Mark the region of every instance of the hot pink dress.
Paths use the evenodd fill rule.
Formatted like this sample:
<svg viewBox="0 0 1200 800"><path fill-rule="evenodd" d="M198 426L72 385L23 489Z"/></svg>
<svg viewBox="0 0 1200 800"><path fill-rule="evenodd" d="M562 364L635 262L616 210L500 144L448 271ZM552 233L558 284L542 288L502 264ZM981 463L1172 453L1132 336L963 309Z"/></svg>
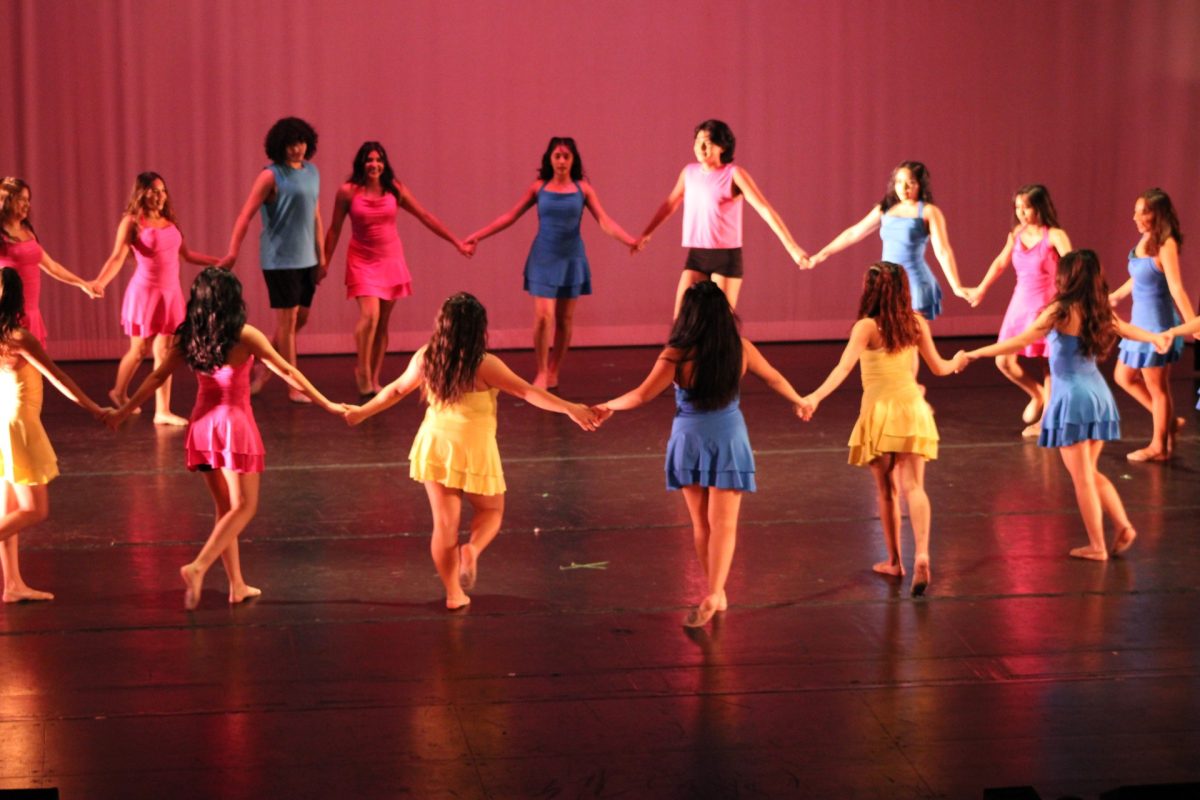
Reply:
<svg viewBox="0 0 1200 800"><path fill-rule="evenodd" d="M192 411L185 445L188 469L229 469L235 472L256 473L263 472L265 449L251 409L249 390L252 357L237 367L225 365L211 373L197 372L198 390L196 402Z"/></svg>
<svg viewBox="0 0 1200 800"><path fill-rule="evenodd" d="M352 227L352 235L347 254L346 275L347 299L365 296L389 300L411 295L411 277L406 264L400 239L396 227L398 207L397 197L386 191L381 197L368 197L361 191L357 191L351 200L348 211Z"/></svg>
<svg viewBox="0 0 1200 800"><path fill-rule="evenodd" d="M6 240L3 253L0 257L0 267L7 266L15 268L22 280L25 300L25 326L45 348L47 337L47 330L39 308L41 281L40 265L44 252L36 238L31 236L28 240L21 242Z"/></svg>
<svg viewBox="0 0 1200 800"><path fill-rule="evenodd" d="M185 304L180 285L180 267L179 254L182 243L181 233L175 225L170 224L165 227L139 227L136 238L131 244L136 262L136 271L125 292L121 314L121 321L126 335L138 337L151 337L157 335L173 335L185 317Z"/></svg>
<svg viewBox="0 0 1200 800"><path fill-rule="evenodd" d="M999 333L999 341L1019 334L1029 326L1045 306L1052 301L1056 293L1055 278L1058 261L1058 253L1049 241L1048 227L1041 240L1031 248L1026 248L1021 240L1020 231L1015 232L1011 258L1016 278L1016 285ZM1018 354L1030 357L1047 357L1048 351L1045 339L1039 339L1022 349Z"/></svg>

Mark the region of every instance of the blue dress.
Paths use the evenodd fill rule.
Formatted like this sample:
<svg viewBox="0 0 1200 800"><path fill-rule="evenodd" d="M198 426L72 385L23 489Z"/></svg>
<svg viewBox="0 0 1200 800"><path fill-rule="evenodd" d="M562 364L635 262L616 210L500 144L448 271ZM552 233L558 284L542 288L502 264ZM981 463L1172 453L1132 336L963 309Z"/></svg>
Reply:
<svg viewBox="0 0 1200 800"><path fill-rule="evenodd" d="M918 202L917 217L911 218L895 216L883 212L880 223L880 236L883 243L882 260L899 264L905 269L909 282L913 308L928 320L932 320L942 313L942 290L924 257L929 238L929 232L923 218L923 202Z"/></svg>
<svg viewBox="0 0 1200 800"><path fill-rule="evenodd" d="M754 492L756 488L754 460L745 423L736 397L723 408L705 411L694 408L688 398L688 390L675 385L676 413L666 451L665 466L667 489L677 489L689 485Z"/></svg>
<svg viewBox="0 0 1200 800"><path fill-rule="evenodd" d="M1115 440L1120 438L1119 413L1111 390L1096 366L1095 359L1081 355L1079 337L1053 330L1045 337L1049 348L1049 364L1052 378L1050 398L1044 413L1038 445L1044 447L1063 447L1087 440Z"/></svg>
<svg viewBox="0 0 1200 800"><path fill-rule="evenodd" d="M580 185L575 182L576 192L562 193L547 191L544 186L538 191L537 200L539 228L524 267L524 289L535 297L568 299L591 293L590 270L580 230L585 197Z"/></svg>
<svg viewBox="0 0 1200 800"><path fill-rule="evenodd" d="M1165 276L1154 264L1154 257L1138 257L1132 249L1128 261L1128 270L1133 279L1131 323L1154 334L1180 324L1181 320L1175 308ZM1135 368L1160 367L1179 361L1184 347L1184 337L1175 337L1170 350L1165 354L1158 354L1151 343L1122 339L1119 346L1121 363Z"/></svg>

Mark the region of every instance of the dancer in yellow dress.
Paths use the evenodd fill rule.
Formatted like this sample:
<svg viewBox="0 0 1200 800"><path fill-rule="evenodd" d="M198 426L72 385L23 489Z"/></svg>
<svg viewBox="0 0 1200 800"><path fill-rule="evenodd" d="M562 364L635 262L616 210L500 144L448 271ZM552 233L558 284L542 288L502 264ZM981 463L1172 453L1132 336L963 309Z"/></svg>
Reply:
<svg viewBox="0 0 1200 800"><path fill-rule="evenodd" d="M0 455L3 471L3 514L0 518L0 564L3 570L3 602L53 600L53 594L28 587L21 576L18 558L18 532L46 519L49 512L48 483L59 475L55 453L40 421L43 396L43 374L66 397L98 418L104 412L47 355L35 336L20 325L25 316L22 279L14 268L0 268Z"/></svg>
<svg viewBox="0 0 1200 800"><path fill-rule="evenodd" d="M410 477L425 484L435 527L431 539L431 555L445 588L447 609L459 609L471 603L466 593L475 583L478 557L499 532L503 513L505 484L496 441L497 394L502 390L542 409L567 414L586 431L596 428L598 414L586 406L566 401L526 382L486 350L487 318L485 308L470 294L460 292L444 301L429 342L415 353L404 373L363 406L348 406L344 417L351 426L389 407L420 386L429 405L410 452ZM458 546L458 536L463 497L474 510L468 543Z"/></svg>
<svg viewBox="0 0 1200 800"><path fill-rule="evenodd" d="M860 414L850 437L850 464L870 467L874 476L888 559L874 565L875 572L896 577L904 576L900 542L900 494L905 495L915 542L914 571L911 589L913 596L922 596L931 579L929 552L931 509L923 485L925 461L937 458L938 436L933 414L913 373L914 352L919 352L935 375L947 375L966 365L965 354L949 362L939 355L924 317L912 309L907 277L902 266L889 262L878 262L867 270L858 318L839 363L819 388L804 398L814 409L847 378L857 361L861 366L863 393Z"/></svg>

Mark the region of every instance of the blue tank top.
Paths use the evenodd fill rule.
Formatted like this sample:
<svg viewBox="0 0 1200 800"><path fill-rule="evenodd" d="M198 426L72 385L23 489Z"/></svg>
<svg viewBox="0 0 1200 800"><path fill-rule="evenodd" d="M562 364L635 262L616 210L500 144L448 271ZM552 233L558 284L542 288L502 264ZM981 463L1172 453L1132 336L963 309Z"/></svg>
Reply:
<svg viewBox="0 0 1200 800"><path fill-rule="evenodd" d="M580 185L575 181L576 192L564 193L547 191L543 186L537 193L537 208L539 225L533 248L534 258L538 261L547 261L566 258L585 258L584 247L580 232L582 215L586 200Z"/></svg>
<svg viewBox="0 0 1200 800"><path fill-rule="evenodd" d="M317 266L315 218L319 194L319 173L316 166L306 161L298 170L283 164L270 163L266 168L272 171L275 181L275 198L261 205L262 232L260 238L260 263L263 270L298 269Z"/></svg>
<svg viewBox="0 0 1200 800"><path fill-rule="evenodd" d="M924 261L924 255L929 238L929 232L923 217L923 202L918 202L917 216L912 218L900 217L883 213L880 222L880 236L882 240L882 260L892 262L910 268Z"/></svg>

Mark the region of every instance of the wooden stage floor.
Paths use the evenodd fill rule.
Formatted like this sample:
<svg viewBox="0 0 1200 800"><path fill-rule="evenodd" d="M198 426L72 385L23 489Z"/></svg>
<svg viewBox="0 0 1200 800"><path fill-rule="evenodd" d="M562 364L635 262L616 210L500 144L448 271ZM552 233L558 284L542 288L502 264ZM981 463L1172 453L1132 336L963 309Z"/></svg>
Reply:
<svg viewBox="0 0 1200 800"><path fill-rule="evenodd" d="M1119 390L1126 439L1107 448L1101 463L1122 494L1141 536L1128 558L1097 564L1066 557L1086 537L1060 457L1019 438L1023 397L984 362L959 377L926 380L942 437L941 457L926 470L933 511L933 581L927 599L913 601L904 586L870 572L883 551L870 475L847 465L845 444L860 399L857 376L826 402L815 421L803 425L759 382L749 377L742 398L758 460L759 492L744 501L727 611L707 631L687 636L679 621L702 594L682 498L664 491L661 460L672 412L669 392L642 410L619 414L594 435L510 398L501 399L500 445L509 487L503 532L484 557L469 612L447 613L428 553L430 515L422 487L407 478L406 452L423 410L413 398L356 430L313 408L289 405L277 380L255 402L268 453L260 511L241 541L246 578L266 592L260 600L230 609L219 564L211 571L199 611L185 613L177 573L209 531L212 510L201 479L182 468L182 435L137 419L119 435L106 432L48 388L45 419L64 473L51 487L51 518L22 536L24 573L31 584L58 594L54 602L0 608L0 789L58 787L62 798L709 798L974 798L990 787L1031 785L1044 797L1095 797L1120 785L1200 781L1200 448L1191 368L1178 370L1173 388L1187 425L1171 465L1129 465L1123 455L1148 440L1150 420ZM576 350L563 374L563 395L597 403L638 383L653 362L654 348ZM836 360L841 345L807 344L763 348L802 392L814 387ZM302 358L302 368L335 399L353 398L350 357ZM109 387L115 364L66 365L96 397ZM186 414L195 382L180 373L175 409ZM529 375L532 355L502 354Z"/></svg>

